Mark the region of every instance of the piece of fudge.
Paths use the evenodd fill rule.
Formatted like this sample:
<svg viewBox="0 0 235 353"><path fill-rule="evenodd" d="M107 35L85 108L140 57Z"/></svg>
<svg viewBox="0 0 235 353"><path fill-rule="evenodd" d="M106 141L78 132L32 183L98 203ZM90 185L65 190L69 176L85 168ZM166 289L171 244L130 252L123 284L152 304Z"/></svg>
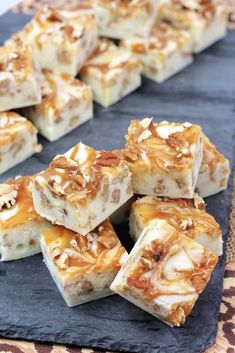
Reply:
<svg viewBox="0 0 235 353"><path fill-rule="evenodd" d="M221 191L226 189L227 187L230 171L229 161L222 155L205 135L206 134L202 134L203 146L203 157L198 178L196 185L196 191L203 197L211 196Z"/></svg>
<svg viewBox="0 0 235 353"><path fill-rule="evenodd" d="M33 122L41 134L51 141L55 141L85 122L91 119L93 115L93 110L92 91L87 85L67 74L56 74L49 70L44 70L43 75L42 93L43 97L42 102L38 105L26 108L22 110L23 114Z"/></svg>
<svg viewBox="0 0 235 353"><path fill-rule="evenodd" d="M128 1L116 0L112 1L108 0L94 0L92 3L96 16L100 35L106 37L120 39L124 39L127 35L131 37L139 36L144 37L148 36L154 23L159 0L132 0Z"/></svg>
<svg viewBox="0 0 235 353"><path fill-rule="evenodd" d="M39 60L40 65L44 69L50 69L57 73L66 73L75 76L83 65L88 57L96 47L98 38L98 33L95 18L91 15L73 11L67 11L57 10L49 6L45 6L25 27L22 31L13 35L9 43L15 42L19 44L23 42L30 43L32 46Z"/></svg>
<svg viewBox="0 0 235 353"><path fill-rule="evenodd" d="M136 195L133 195L130 199L119 208L112 214L109 217L109 219L112 225L119 225L123 223L128 222L132 204L136 201L137 198Z"/></svg>
<svg viewBox="0 0 235 353"><path fill-rule="evenodd" d="M30 256L41 252L39 241L40 234L51 226L49 222L39 216L36 212L33 205L32 196L29 188L32 177L25 177L17 177L14 179L10 179L1 184L0 185L0 245L1 261L7 261L14 260Z"/></svg>
<svg viewBox="0 0 235 353"><path fill-rule="evenodd" d="M187 31L176 29L165 23L161 22L155 24L151 32L150 37L146 38L127 38L120 44L131 51L141 62L143 66L143 75L159 83L163 82L193 62L192 51L192 39L190 33Z"/></svg>
<svg viewBox="0 0 235 353"><path fill-rule="evenodd" d="M0 47L0 112L40 103L41 99L40 76L40 70L36 59L33 54L32 50L28 47L22 45L17 47L12 46Z"/></svg>
<svg viewBox="0 0 235 353"><path fill-rule="evenodd" d="M105 39L101 39L98 46L81 70L81 79L91 87L94 95L94 100L103 106L107 107L116 102L136 89L141 85L141 71L142 67L140 63L127 49L118 47L110 41Z"/></svg>
<svg viewBox="0 0 235 353"><path fill-rule="evenodd" d="M126 143L124 153L124 157L127 161L132 175L132 184L134 193L142 195L149 195L164 196L174 198L193 198L195 186L197 179L201 163L203 146L201 136L201 128L197 125L192 125L188 123L169 123L165 121L158 123L154 123L149 117L142 120L133 120L130 125L126 137Z"/></svg>
<svg viewBox="0 0 235 353"><path fill-rule="evenodd" d="M55 226L44 232L41 237L41 246L46 264L66 303L70 307L108 296L113 294L109 287L127 256L126 251L120 242L112 226L108 220L106 220L85 237L77 233L60 226Z"/></svg>
<svg viewBox="0 0 235 353"><path fill-rule="evenodd" d="M191 200L187 199L177 199L159 198L150 196L146 196L138 200L132 204L130 216L129 220L130 232L131 237L136 241L140 236L144 229L150 225L153 222L164 220L178 231L199 243L216 255L222 255L223 247L222 233L219 224L215 221L214 217L206 212L204 201L195 194L195 198Z"/></svg>
<svg viewBox="0 0 235 353"><path fill-rule="evenodd" d="M14 112L0 112L0 175L12 167L20 163L35 153L41 152L42 147L37 141L37 130L30 121Z"/></svg>
<svg viewBox="0 0 235 353"><path fill-rule="evenodd" d="M37 175L32 184L32 190L34 205L37 212L43 217L54 223L75 231L82 235L86 235L109 216L133 195L131 184L131 176L127 164L121 159L110 152L104 151L97 151L80 143L62 155L57 155L48 168Z"/></svg>
<svg viewBox="0 0 235 353"><path fill-rule="evenodd" d="M227 25L227 12L224 7L217 4L212 0L185 0L181 1L175 0L164 0L159 7L158 12L158 17L163 20L165 20L175 27L188 30L191 34L194 42L194 52L198 53L205 49L219 40L225 37Z"/></svg>
<svg viewBox="0 0 235 353"><path fill-rule="evenodd" d="M115 279L110 288L115 292L167 324L171 326L179 326L183 324L186 318L190 313L199 295L204 289L210 278L212 272L216 265L218 258L195 241L183 235L165 221L163 220L152 224L144 230Z"/></svg>

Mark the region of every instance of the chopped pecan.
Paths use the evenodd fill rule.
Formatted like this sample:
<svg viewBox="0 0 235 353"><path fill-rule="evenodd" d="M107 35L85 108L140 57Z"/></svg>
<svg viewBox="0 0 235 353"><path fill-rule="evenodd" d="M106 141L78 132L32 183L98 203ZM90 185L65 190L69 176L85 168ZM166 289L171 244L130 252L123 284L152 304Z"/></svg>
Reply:
<svg viewBox="0 0 235 353"><path fill-rule="evenodd" d="M59 156L51 162L50 167L54 168L63 169L74 171L75 171L79 168L78 167L77 163L72 160L67 158L64 156Z"/></svg>
<svg viewBox="0 0 235 353"><path fill-rule="evenodd" d="M149 138L152 134L153 133L149 130L147 129L143 131L139 136L137 140L138 144L139 143Z"/></svg>
<svg viewBox="0 0 235 353"><path fill-rule="evenodd" d="M112 202L115 203L119 203L120 199L120 191L119 189L115 189L112 193Z"/></svg>
<svg viewBox="0 0 235 353"><path fill-rule="evenodd" d="M113 153L105 151L100 151L99 155L97 156L95 164L98 166L110 167L114 167L118 165L120 162L120 158L113 154Z"/></svg>
<svg viewBox="0 0 235 353"><path fill-rule="evenodd" d="M8 184L0 184L0 212L3 208L7 208L8 209L15 205L16 203L17 192L13 186Z"/></svg>

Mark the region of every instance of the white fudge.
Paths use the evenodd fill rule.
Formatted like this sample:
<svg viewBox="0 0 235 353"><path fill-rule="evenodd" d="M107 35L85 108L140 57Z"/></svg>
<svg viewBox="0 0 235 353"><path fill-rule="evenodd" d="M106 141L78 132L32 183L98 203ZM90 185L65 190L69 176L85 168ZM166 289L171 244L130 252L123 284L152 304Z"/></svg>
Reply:
<svg viewBox="0 0 235 353"><path fill-rule="evenodd" d="M53 160L48 169L37 175L32 186L32 190L34 205L37 212L43 217L54 223L75 231L82 235L86 235L123 204L133 195L131 184L131 176L127 164L110 152L102 151L97 151L80 143L63 155L59 155Z"/></svg>
<svg viewBox="0 0 235 353"><path fill-rule="evenodd" d="M163 82L193 62L192 51L192 39L190 33L186 31L172 28L172 26L162 22L155 24L148 38L128 38L122 41L122 46L130 50L141 62L143 66L143 75L159 83Z"/></svg>
<svg viewBox="0 0 235 353"><path fill-rule="evenodd" d="M199 295L204 289L217 262L217 257L197 243L191 239L183 235L172 227L166 221L162 220L155 224L153 223L142 233L128 257L111 286L112 290L139 307L171 326L179 326L183 324L186 318L190 313Z"/></svg>
<svg viewBox="0 0 235 353"><path fill-rule="evenodd" d="M219 40L225 37L227 25L227 12L224 7L217 4L212 0L201 1L195 0L190 1L186 0L181 1L173 0L164 0L159 7L158 13L158 17L169 22L175 27L182 28L190 31L194 42L194 52L198 53L205 49Z"/></svg>
<svg viewBox="0 0 235 353"><path fill-rule="evenodd" d="M37 130L30 121L23 117L13 112L7 112L5 113L0 113L0 174L4 173L4 172L23 161L34 154L39 152L42 150L42 146L37 142Z"/></svg>
<svg viewBox="0 0 235 353"><path fill-rule="evenodd" d="M89 85L92 89L95 101L105 107L107 107L116 102L136 89L141 85L141 63L126 49L117 47L115 44L108 40L102 39L104 40L100 40L99 45L96 50L85 64L81 71L81 77L83 81Z"/></svg>
<svg viewBox="0 0 235 353"><path fill-rule="evenodd" d="M106 220L89 234L85 237L61 226L55 226L44 232L41 237L41 244L42 250L46 264L66 303L70 307L108 296L113 294L109 287L127 256L127 254L110 223Z"/></svg>
<svg viewBox="0 0 235 353"><path fill-rule="evenodd" d="M19 46L17 47L11 46L0 47L0 112L40 103L41 99L40 76L40 70L37 61L29 47Z"/></svg>
<svg viewBox="0 0 235 353"><path fill-rule="evenodd" d="M43 86L42 91L43 97L42 102L38 105L23 109L22 112L27 118L31 119L34 124L38 129L41 134L51 141L55 141L85 122L91 119L93 115L93 111L92 92L90 88L82 82L67 74L55 74L48 70L45 70L43 76Z"/></svg>
<svg viewBox="0 0 235 353"><path fill-rule="evenodd" d="M33 47L42 68L50 69L57 73L66 73L75 76L85 62L87 58L95 48L97 44L98 36L96 22L93 16L88 14L81 14L80 12L72 11L71 12L67 11L57 10L51 7L46 6L29 22L21 32L15 34L10 41L20 44L22 42L30 43Z"/></svg>
<svg viewBox="0 0 235 353"><path fill-rule="evenodd" d="M226 189L227 187L230 171L229 161L220 153L207 137L203 133L202 137L203 143L203 157L197 182L196 187L196 191L203 197L211 196L221 191Z"/></svg>
<svg viewBox="0 0 235 353"><path fill-rule="evenodd" d="M99 30L99 34L102 36L111 38L122 39L126 38L127 35L132 37L136 36L147 37L150 32L155 20L157 8L159 0L134 0L126 1L116 0L112 1L108 0L95 0L91 3L95 12Z"/></svg>
<svg viewBox="0 0 235 353"><path fill-rule="evenodd" d="M7 261L14 260L30 256L41 252L39 241L39 237L43 231L50 227L50 223L38 215L34 209L31 192L29 190L29 186L31 179L30 177L18 177L15 179L9 179L4 184L0 184L0 247L1 261Z"/></svg>
<svg viewBox="0 0 235 353"><path fill-rule="evenodd" d="M195 186L197 179L201 163L203 146L201 136L201 128L197 125L192 125L188 123L167 123L169 122L154 123L150 118L146 118L140 121L138 120L133 120L130 125L126 137L126 143L124 152L124 157L128 163L132 176L132 184L134 193L142 195L149 195L164 196L174 198L193 198Z"/></svg>
<svg viewBox="0 0 235 353"><path fill-rule="evenodd" d="M202 199L197 196L195 196L194 200L158 198L150 196L146 196L138 200L132 205L129 222L131 236L136 241L140 236L144 229L150 225L153 222L164 220L182 234L194 240L218 256L222 255L223 247L222 233L219 224L215 221L214 217L207 213L206 214L205 205Z"/></svg>

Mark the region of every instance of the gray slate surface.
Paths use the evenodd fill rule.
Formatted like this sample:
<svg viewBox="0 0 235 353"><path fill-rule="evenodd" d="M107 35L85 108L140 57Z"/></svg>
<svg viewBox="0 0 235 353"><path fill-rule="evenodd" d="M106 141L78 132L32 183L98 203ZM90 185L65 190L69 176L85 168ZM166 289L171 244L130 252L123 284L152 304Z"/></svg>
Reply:
<svg viewBox="0 0 235 353"><path fill-rule="evenodd" d="M199 353L214 342L216 336L217 324L223 280L225 257L221 258L209 284L197 303L191 315L183 327L172 329L118 296L114 296L71 309L66 306L42 261L41 254L21 261L0 264L0 335L6 337L53 342L113 350L152 353ZM62 153L79 141L97 148L104 148L110 150L122 147L124 142L124 135L131 119L137 117L153 116L156 120L164 120L196 123L201 125L204 131L228 158L233 166L234 161L235 87L235 33L229 33L226 39L197 56L193 65L160 86L144 78L142 87L134 93L108 109L95 105L95 119L79 128L57 142L51 144L41 137L44 148L42 153L34 156L3 175L0 180L19 174L26 175L42 170L57 153ZM228 219L231 197L231 182L229 189L225 192L207 199L208 209L222 226L224 239L226 240L228 229ZM0 43L12 33L17 30L27 21L28 17L9 13L0 18ZM125 225L117 229L118 234L125 245L130 249L132 245L128 235L128 230Z"/></svg>

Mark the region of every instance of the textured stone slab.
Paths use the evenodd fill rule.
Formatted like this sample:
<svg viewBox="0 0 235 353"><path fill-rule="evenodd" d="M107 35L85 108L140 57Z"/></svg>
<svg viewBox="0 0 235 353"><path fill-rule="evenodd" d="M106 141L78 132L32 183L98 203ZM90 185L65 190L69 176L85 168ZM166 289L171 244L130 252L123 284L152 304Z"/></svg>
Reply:
<svg viewBox="0 0 235 353"><path fill-rule="evenodd" d="M197 303L185 326L180 328L170 328L120 297L115 296L73 308L67 308L42 261L41 254L30 258L0 265L0 335L4 337L18 338L100 348L111 350L152 353L199 353L215 341L223 279L225 257L221 258L209 284ZM17 174L32 174L46 167L55 154L64 152L80 140L96 148L113 149L123 147L124 135L131 119L135 117L154 116L155 120L186 121L200 124L211 139L230 160L234 166L233 154L235 145L234 132L234 123L235 70L234 66L235 46L235 33L230 33L227 38L196 57L193 65L164 84L158 85L145 79L141 88L134 93L108 109L95 105L95 119L79 128L55 143L50 143L41 137L40 141L44 146L44 151L16 167L1 177L1 181ZM231 196L231 182L229 189L225 192L207 199L208 209L222 226L224 236L226 240L228 229L228 219ZM25 23L28 18L22 15L14 15L9 13L0 18L0 42ZM121 241L130 249L132 244L128 234L128 229L125 225L117 228Z"/></svg>

